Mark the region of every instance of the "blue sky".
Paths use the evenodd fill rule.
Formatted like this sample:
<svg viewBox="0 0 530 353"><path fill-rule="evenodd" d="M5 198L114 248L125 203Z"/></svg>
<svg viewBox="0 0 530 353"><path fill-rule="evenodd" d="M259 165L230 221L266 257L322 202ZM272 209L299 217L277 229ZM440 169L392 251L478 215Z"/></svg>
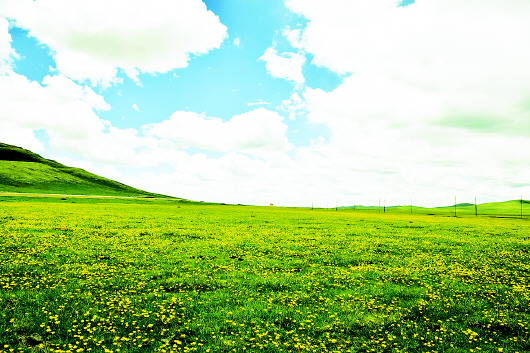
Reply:
<svg viewBox="0 0 530 353"><path fill-rule="evenodd" d="M462 199L504 200L530 193L530 181L526 176L530 130L529 26L530 5L524 0L489 5L477 0L390 1L372 2L339 0L327 1L279 0L182 1L154 0L147 8L143 2L60 0L47 1L5 0L0 5L0 128L0 141L29 148L45 156L148 190L193 199L235 203L305 205L312 202L324 206L358 203L373 204L381 197L390 203L447 204L456 194Z"/></svg>

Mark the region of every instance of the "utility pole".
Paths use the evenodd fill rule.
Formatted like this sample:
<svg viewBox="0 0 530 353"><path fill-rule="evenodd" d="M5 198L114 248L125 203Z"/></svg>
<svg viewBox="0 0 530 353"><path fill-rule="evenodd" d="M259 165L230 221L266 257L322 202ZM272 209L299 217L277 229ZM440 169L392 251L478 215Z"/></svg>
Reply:
<svg viewBox="0 0 530 353"><path fill-rule="evenodd" d="M520 218L523 218L523 199L521 194L520 203Z"/></svg>
<svg viewBox="0 0 530 353"><path fill-rule="evenodd" d="M410 208L410 212L412 215L413 210L412 201L411 199Z"/></svg>
<svg viewBox="0 0 530 353"><path fill-rule="evenodd" d="M378 201L378 211L380 214L381 208L380 198Z"/></svg>
<svg viewBox="0 0 530 353"><path fill-rule="evenodd" d="M457 210L456 201L456 195L454 198L454 217L457 217L457 213L456 208Z"/></svg>
<svg viewBox="0 0 530 353"><path fill-rule="evenodd" d="M478 216L477 201L475 196L475 215Z"/></svg>
<svg viewBox="0 0 530 353"><path fill-rule="evenodd" d="M386 212L386 198L384 201L384 208L383 209L385 214Z"/></svg>

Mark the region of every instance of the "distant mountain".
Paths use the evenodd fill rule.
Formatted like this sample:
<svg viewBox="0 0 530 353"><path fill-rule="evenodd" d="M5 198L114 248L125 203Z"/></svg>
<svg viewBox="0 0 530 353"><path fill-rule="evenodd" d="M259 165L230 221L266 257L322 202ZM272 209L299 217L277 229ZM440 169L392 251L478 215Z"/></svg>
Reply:
<svg viewBox="0 0 530 353"><path fill-rule="evenodd" d="M55 161L44 158L28 150L0 142L0 192L45 193L50 194L83 195L115 196L150 197L169 197L164 195L156 194L134 188L118 182L93 174L82 169L69 167Z"/></svg>

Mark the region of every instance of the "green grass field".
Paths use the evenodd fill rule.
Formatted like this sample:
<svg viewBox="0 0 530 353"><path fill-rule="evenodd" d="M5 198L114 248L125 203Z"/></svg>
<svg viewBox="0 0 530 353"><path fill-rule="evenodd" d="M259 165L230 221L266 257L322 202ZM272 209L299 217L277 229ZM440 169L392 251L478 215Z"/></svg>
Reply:
<svg viewBox="0 0 530 353"><path fill-rule="evenodd" d="M384 213L346 209L333 210L209 205L171 200L143 200L0 197L0 352L416 352L530 352L530 238L529 219L476 216L448 217L450 210L433 217L430 210L410 214L409 209L391 209ZM512 208L517 203L497 206L496 215Z"/></svg>

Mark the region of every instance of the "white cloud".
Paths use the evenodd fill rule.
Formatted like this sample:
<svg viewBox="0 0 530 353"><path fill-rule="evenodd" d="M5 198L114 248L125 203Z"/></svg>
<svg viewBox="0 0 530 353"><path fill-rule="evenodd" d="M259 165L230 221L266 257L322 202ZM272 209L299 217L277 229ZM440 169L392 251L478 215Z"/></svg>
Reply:
<svg viewBox="0 0 530 353"><path fill-rule="evenodd" d="M31 129L24 128L15 123L11 122L4 121L0 121L0 142L9 144L25 148L37 153L45 151L45 147L41 141L36 137L34 131Z"/></svg>
<svg viewBox="0 0 530 353"><path fill-rule="evenodd" d="M239 47L240 47L241 43L241 41L239 37L237 39L236 37L233 41L234 46Z"/></svg>
<svg viewBox="0 0 530 353"><path fill-rule="evenodd" d="M236 116L227 121L217 118L213 118L192 112L179 111L174 113L169 119L159 123L146 126L144 131L147 135L172 141L178 149L195 148L211 151L225 152L238 151L256 154L260 152L269 151L283 152L288 150L290 146L286 137L287 125L282 122L283 118L275 112L263 108L259 108Z"/></svg>
<svg viewBox="0 0 530 353"><path fill-rule="evenodd" d="M283 100L279 108L280 109L289 113L289 120L295 120L298 114L302 113L306 114L306 102L300 96L297 92L293 92L289 98L290 99Z"/></svg>
<svg viewBox="0 0 530 353"><path fill-rule="evenodd" d="M302 42L302 30L300 29L296 29L286 28L282 33L283 35L289 42L293 48L302 49L304 45Z"/></svg>
<svg viewBox="0 0 530 353"><path fill-rule="evenodd" d="M96 115L95 111L109 109L108 105L103 98L87 87L80 86L63 76L47 76L43 81L44 85L33 82L18 74L13 73L9 75L0 76L0 104L2 108L0 112L0 120L5 123L10 122L26 128L39 129L51 128L59 134L73 138L80 138L95 131L105 130L105 123Z"/></svg>
<svg viewBox="0 0 530 353"><path fill-rule="evenodd" d="M58 70L66 76L80 81L89 80L95 83L109 84L116 81L117 70L122 69L135 81L139 73L161 73L187 66L190 55L199 55L219 47L226 35L226 28L212 12L207 10L206 6L201 0L182 0L178 1L156 0L147 3L142 1L117 0L110 2L103 0L84 1L80 0L55 0L43 1L21 0L5 0L0 5L0 15L16 20L16 25L29 30L29 34L50 47L55 58Z"/></svg>
<svg viewBox="0 0 530 353"><path fill-rule="evenodd" d="M291 52L287 52L279 54L274 48L268 48L259 60L265 61L267 71L274 77L286 79L294 82L297 84L302 84L305 80L302 72L302 68L306 60L304 55Z"/></svg>
<svg viewBox="0 0 530 353"><path fill-rule="evenodd" d="M247 106L251 106L264 105L270 105L271 103L272 102L267 102L260 99L256 100L258 101L252 102L247 103Z"/></svg>
<svg viewBox="0 0 530 353"><path fill-rule="evenodd" d="M515 0L493 5L475 0L419 2L406 7L396 7L394 2L370 2L337 0L330 2L289 0L287 5L310 20L299 41L305 50L314 54L313 62L341 73L353 73L352 79L346 81L341 89L345 105L351 103L358 107L348 109L360 119L379 116L385 119L406 120L445 120L455 118L484 116L496 120L524 120L529 110L527 106L530 98L530 71L526 68L530 59L530 50L526 44L530 41L529 2Z"/></svg>
<svg viewBox="0 0 530 353"><path fill-rule="evenodd" d="M318 142L298 154L307 158L303 164L322 162L321 170L333 170L352 186L345 187L344 194L385 195L399 202L407 201L408 196L425 204L442 203L444 198L456 193L469 199L474 193L502 200L512 197L516 185L521 185L529 157L517 152L530 150L530 57L530 21L530 3L524 0L493 3L471 0L437 0L416 3L404 8L396 7L395 2L334 0L319 1L288 0L287 4L292 10L305 16L309 21L305 29L286 30L284 34L293 46L314 55L313 63L343 74L351 74L332 92L306 88L301 97L310 122L327 125L330 133L329 140ZM287 100L284 105L288 108L296 105L294 100ZM524 187L516 192L528 191Z"/></svg>
<svg viewBox="0 0 530 353"><path fill-rule="evenodd" d="M133 104L132 107L135 111L140 112L140 110L137 104Z"/></svg>

